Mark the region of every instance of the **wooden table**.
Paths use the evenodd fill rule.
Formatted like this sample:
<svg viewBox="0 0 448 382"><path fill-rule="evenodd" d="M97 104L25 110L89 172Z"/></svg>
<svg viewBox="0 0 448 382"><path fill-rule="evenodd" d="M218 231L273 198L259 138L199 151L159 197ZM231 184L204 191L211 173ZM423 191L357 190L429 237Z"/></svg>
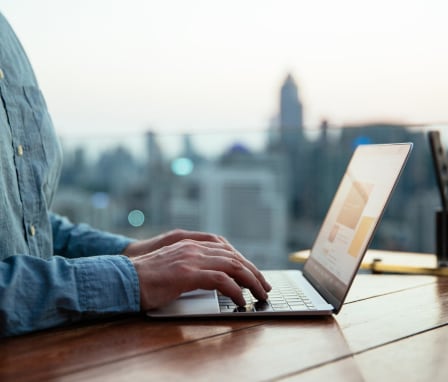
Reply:
<svg viewBox="0 0 448 382"><path fill-rule="evenodd" d="M266 381L272 380L293 381L448 381L448 277L359 274L340 314L333 317L297 319L244 319L155 321L136 316L86 323L70 327L54 329L20 337L0 340L0 381L147 381L191 380L196 381Z"/></svg>

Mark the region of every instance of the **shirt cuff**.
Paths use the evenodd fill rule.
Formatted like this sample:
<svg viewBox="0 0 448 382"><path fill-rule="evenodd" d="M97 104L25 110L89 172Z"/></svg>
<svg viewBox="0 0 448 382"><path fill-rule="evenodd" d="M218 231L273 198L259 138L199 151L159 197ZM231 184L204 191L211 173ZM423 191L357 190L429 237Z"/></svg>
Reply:
<svg viewBox="0 0 448 382"><path fill-rule="evenodd" d="M131 262L127 257L120 255L105 255L89 258L80 258L75 260L79 302L80 310L84 316L112 313L121 313L136 312L140 311L140 292L138 276L136 270Z"/></svg>

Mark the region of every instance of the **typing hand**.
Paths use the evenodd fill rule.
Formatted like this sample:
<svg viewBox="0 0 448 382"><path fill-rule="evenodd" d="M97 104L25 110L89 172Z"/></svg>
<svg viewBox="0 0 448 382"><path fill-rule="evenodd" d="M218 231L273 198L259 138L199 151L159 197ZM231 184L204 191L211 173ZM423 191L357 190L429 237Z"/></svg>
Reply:
<svg viewBox="0 0 448 382"><path fill-rule="evenodd" d="M181 295L180 294L197 289L211 290L216 289L225 295L229 296L236 304L242 306L246 304L242 294L241 287L248 288L257 299L266 300L270 286L256 267L226 242L211 242L186 239L160 248L148 254L131 258L138 274L140 285L140 302L142 311L164 306Z"/></svg>

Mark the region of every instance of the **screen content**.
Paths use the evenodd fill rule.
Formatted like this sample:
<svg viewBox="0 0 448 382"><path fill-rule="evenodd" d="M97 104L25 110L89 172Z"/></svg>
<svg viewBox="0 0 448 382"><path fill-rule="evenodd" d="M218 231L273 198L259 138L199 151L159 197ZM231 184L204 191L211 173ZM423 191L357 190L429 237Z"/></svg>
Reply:
<svg viewBox="0 0 448 382"><path fill-rule="evenodd" d="M319 283L329 290L338 298L343 298L356 272L375 229L408 156L411 146L407 144L396 145L373 145L359 146L355 151L338 189L322 226L313 246L310 258L305 267Z"/></svg>

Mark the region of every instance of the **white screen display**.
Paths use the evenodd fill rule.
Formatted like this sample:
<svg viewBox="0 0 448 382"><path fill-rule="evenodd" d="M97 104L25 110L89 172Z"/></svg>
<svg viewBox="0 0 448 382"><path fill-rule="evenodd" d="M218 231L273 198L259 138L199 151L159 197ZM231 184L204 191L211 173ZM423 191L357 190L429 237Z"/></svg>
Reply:
<svg viewBox="0 0 448 382"><path fill-rule="evenodd" d="M344 296L357 270L375 229L397 181L411 149L412 144L394 144L390 145L371 145L359 146L354 153L337 191L323 224L313 246L310 258L305 267L315 280L323 284L326 289L337 289L335 296Z"/></svg>

